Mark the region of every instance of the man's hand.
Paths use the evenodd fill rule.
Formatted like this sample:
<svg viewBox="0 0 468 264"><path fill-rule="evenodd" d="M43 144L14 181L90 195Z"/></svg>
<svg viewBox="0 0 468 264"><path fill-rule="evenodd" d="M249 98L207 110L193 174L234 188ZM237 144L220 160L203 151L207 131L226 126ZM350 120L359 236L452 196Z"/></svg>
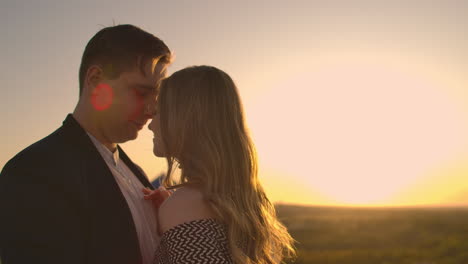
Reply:
<svg viewBox="0 0 468 264"><path fill-rule="evenodd" d="M148 188L143 188L142 190L144 194L144 199L147 200L151 200L155 208L158 209L160 206L172 193L171 191L165 189L164 187L160 186L157 190L152 190Z"/></svg>

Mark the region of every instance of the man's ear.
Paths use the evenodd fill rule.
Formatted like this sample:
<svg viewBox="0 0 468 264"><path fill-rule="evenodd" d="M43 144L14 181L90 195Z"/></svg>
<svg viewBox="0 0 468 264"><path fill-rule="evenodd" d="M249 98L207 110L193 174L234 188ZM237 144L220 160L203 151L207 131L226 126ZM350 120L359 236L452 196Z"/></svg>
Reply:
<svg viewBox="0 0 468 264"><path fill-rule="evenodd" d="M93 65L88 68L85 78L85 84L84 88L85 88L84 94L90 94L95 88L104 78L104 73L101 67L97 65Z"/></svg>

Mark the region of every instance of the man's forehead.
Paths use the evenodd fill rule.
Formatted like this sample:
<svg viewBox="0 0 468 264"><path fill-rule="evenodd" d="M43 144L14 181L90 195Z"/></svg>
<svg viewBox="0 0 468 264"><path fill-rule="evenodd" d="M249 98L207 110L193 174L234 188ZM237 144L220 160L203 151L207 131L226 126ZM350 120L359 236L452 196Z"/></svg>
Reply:
<svg viewBox="0 0 468 264"><path fill-rule="evenodd" d="M122 75L123 79L126 84L134 88L145 89L150 90L154 90L159 82L158 78L155 78L152 76L147 75L149 74L143 75L140 71L136 72L134 72L136 71L125 74Z"/></svg>
<svg viewBox="0 0 468 264"><path fill-rule="evenodd" d="M148 66L144 68L144 72L137 68L131 71L125 72L123 77L128 82L139 83L143 85L145 84L147 85L151 84L152 85L156 85L161 79L165 77L166 71L165 66L161 68L152 69Z"/></svg>

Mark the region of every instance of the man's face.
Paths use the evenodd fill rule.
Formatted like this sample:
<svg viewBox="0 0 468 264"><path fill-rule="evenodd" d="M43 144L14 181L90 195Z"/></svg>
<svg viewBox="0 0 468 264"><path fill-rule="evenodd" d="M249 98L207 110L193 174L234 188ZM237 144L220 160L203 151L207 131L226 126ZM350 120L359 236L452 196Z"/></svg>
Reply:
<svg viewBox="0 0 468 264"><path fill-rule="evenodd" d="M149 63L145 68L145 76L141 72L137 67L130 71L122 72L118 78L109 80L108 78L102 82L110 87L111 101L109 108L102 112L99 129L106 140L111 143L121 143L137 138L138 133L152 116L155 108L156 91L156 87L159 82L165 75L165 64L159 63L154 66Z"/></svg>

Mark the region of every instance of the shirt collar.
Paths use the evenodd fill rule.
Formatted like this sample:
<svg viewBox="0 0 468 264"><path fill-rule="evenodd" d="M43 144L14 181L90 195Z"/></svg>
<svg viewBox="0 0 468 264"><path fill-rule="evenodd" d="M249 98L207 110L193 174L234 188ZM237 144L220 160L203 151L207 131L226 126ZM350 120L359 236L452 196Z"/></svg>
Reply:
<svg viewBox="0 0 468 264"><path fill-rule="evenodd" d="M93 143L101 154L101 155L105 160L105 161L109 163L109 162L115 166L117 166L119 161L119 153L118 148L113 152L112 152L105 146L100 142L93 136L89 133L87 132L88 135Z"/></svg>

